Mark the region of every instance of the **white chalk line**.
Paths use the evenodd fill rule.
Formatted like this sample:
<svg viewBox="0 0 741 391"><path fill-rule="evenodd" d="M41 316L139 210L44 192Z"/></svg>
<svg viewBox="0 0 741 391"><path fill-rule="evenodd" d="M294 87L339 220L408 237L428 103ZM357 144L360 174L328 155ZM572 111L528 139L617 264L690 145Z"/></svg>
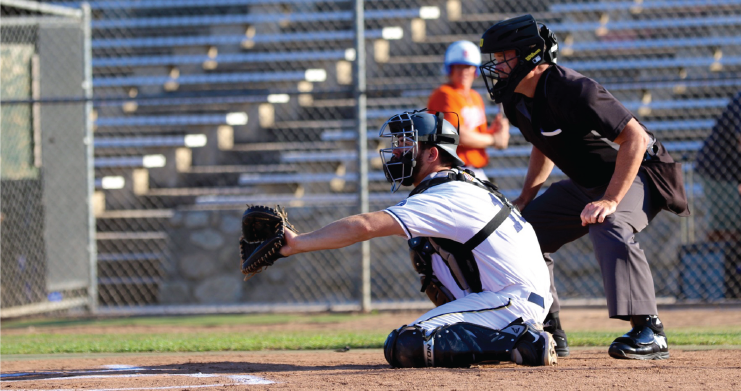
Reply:
<svg viewBox="0 0 741 391"><path fill-rule="evenodd" d="M206 388L217 387L229 386L234 385L243 385L243 383L235 383L231 384L221 384L199 385L176 386L154 387L130 388L118 388L96 389L85 389L85 391L122 391L145 390L154 390L177 389ZM79 388L69 389L62 389L57 388L53 389L21 389L17 391L79 391Z"/></svg>
<svg viewBox="0 0 741 391"><path fill-rule="evenodd" d="M74 380L99 378L120 378L176 376L202 378L225 377L237 382L229 384L220 383L214 384L185 386L190 388L201 388L222 386L229 385L251 385L274 384L275 382L255 376L249 375L207 374L200 373L190 374L138 374L102 375L91 375L69 376L40 379L32 379L36 381L59 380ZM165 370L163 369L146 368L134 366L113 364L104 366L105 370L56 372L8 374L8 377L17 377L27 375L78 373L87 373L116 372L138 370L146 371ZM167 386L163 387L131 388L100 389L88 391L116 391L129 390L152 389L165 389L180 388L184 386ZM25 379L14 380L13 382L20 381L24 381ZM64 391L61 389L53 389L56 391ZM37 391L51 391L49 390L34 390Z"/></svg>

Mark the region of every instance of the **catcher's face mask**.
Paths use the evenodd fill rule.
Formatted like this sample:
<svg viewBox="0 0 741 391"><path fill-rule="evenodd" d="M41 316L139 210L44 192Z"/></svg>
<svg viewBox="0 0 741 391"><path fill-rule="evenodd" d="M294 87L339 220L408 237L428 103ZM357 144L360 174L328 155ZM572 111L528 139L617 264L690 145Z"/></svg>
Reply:
<svg viewBox="0 0 741 391"><path fill-rule="evenodd" d="M390 138L391 144L390 148L381 149L379 152L383 163L385 176L388 182L392 183L391 192L395 192L402 186L408 186L413 184L414 180L414 169L416 165L417 156L419 152L418 137L418 133L410 116L414 114L405 112L394 116L384 123L379 133L379 137L384 138Z"/></svg>

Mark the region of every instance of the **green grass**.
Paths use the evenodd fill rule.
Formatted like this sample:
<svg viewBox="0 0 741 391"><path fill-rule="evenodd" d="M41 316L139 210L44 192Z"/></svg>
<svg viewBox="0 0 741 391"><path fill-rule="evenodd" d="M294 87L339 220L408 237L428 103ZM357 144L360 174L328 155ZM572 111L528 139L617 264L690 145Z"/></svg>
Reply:
<svg viewBox="0 0 741 391"><path fill-rule="evenodd" d="M2 322L2 329L19 329L31 327L38 328L48 327L111 326L173 326L196 327L208 327L238 325L245 325L303 323L331 323L362 319L364 317L371 317L375 315L343 314L301 315L277 314L268 314L266 315L208 315L186 316L140 317L101 319L46 319Z"/></svg>
<svg viewBox="0 0 741 391"><path fill-rule="evenodd" d="M365 321L373 322L373 315L333 315L256 315L164 317L88 320L47 320L3 322L2 330L34 328L34 334L3 334L0 354L94 353L239 351L318 349L361 348L381 348L390 329L370 332L359 332L340 327L309 331L301 330L301 324L318 323L339 323L366 318ZM669 346L694 345L741 345L741 325L719 329L675 329L668 332ZM614 338L620 336L620 332L589 331L585 332L569 332L568 337L571 346L608 346ZM84 326L104 327L135 326L169 326L178 326L177 333L121 333L112 328L111 333L85 334ZM288 330L284 327L279 330L254 332L215 330L209 332L208 327L237 325L296 324L295 330ZM51 328L83 327L79 333L67 333L60 334L49 332Z"/></svg>
<svg viewBox="0 0 741 391"><path fill-rule="evenodd" d="M1 354L97 353L144 352L181 352L226 351L289 350L312 349L336 349L348 346L352 348L381 348L387 333L332 333L286 333L272 334L214 333L197 332L197 333L159 334L119 334L115 335L103 334L94 335L68 334L64 335L56 334L12 335L2 337Z"/></svg>
<svg viewBox="0 0 741 391"><path fill-rule="evenodd" d="M724 329L691 329L667 330L667 338L670 346L689 345L741 345L741 327L735 327ZM583 332L572 332L568 333L569 346L608 346L617 337L622 334L618 332L607 332L593 331Z"/></svg>

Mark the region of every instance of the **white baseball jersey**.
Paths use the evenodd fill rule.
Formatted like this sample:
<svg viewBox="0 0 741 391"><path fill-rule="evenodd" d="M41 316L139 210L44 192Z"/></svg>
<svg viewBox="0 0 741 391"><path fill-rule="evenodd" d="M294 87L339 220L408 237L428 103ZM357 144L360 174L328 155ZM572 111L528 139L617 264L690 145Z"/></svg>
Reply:
<svg viewBox="0 0 741 391"><path fill-rule="evenodd" d="M445 262L435 253L432 258L434 274L447 289L454 295L456 300L432 311L421 318L429 319L429 314L478 311L506 305L509 298L517 302L513 312L500 320L458 319L494 328L502 328L519 316L538 322L543 320L553 300L549 292L550 278L535 233L531 225L525 221L517 211L513 210L508 217L491 235L472 251L480 272L483 295L462 291L458 286ZM408 238L423 237L439 237L465 243L483 228L503 207L502 202L487 190L459 181L453 181L432 187L385 210L399 222ZM536 293L545 299L544 307L528 302L527 298L530 293ZM431 177L448 173L433 173Z"/></svg>

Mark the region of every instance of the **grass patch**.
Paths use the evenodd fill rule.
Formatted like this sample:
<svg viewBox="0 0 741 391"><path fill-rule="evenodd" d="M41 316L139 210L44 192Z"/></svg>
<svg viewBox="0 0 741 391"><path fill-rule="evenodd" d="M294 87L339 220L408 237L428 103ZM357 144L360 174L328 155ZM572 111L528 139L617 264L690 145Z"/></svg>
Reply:
<svg viewBox="0 0 741 391"><path fill-rule="evenodd" d="M343 323L360 320L370 324L374 323L374 314L316 314L312 315L271 314L267 315L225 315L141 317L102 319L45 319L2 322L2 330L34 329L33 333L3 333L0 354L100 353L238 351L320 349L361 348L381 348L390 330L377 330L361 333ZM721 328L703 328L669 329L668 336L670 346L695 345L717 346L722 345L741 345L741 325ZM570 346L597 347L606 347L622 333L599 331L568 332ZM270 333L245 331L236 332L213 328L220 326L239 325L267 325L289 324L297 327L283 327ZM116 329L122 326L177 326L177 332L133 333L122 333ZM308 332L302 325L321 323L328 325ZM94 333L85 333L85 326L101 329ZM56 331L75 327L61 334ZM110 332L106 332L105 327L111 327Z"/></svg>
<svg viewBox="0 0 741 391"><path fill-rule="evenodd" d="M321 349L360 348L381 348L388 333L330 333L282 333L274 335L235 333L210 333L198 332L192 333L158 334L98 334L94 335L72 334L44 334L3 336L0 354L100 353L156 352L240 351Z"/></svg>
<svg viewBox="0 0 741 391"><path fill-rule="evenodd" d="M231 333L225 332L211 333L200 331L189 333L153 334L53 334L9 335L2 337L1 354L99 353L154 352L250 351L265 350L338 349L348 346L352 348L382 348L388 331L361 333L328 330L319 332L284 332L267 335L263 333ZM670 346L691 345L741 345L741 328L726 330L676 330L668 334ZM574 332L568 334L570 346L607 346L620 334L612 332Z"/></svg>
<svg viewBox="0 0 741 391"><path fill-rule="evenodd" d="M371 314L342 314L302 315L280 314L269 314L259 315L207 315L185 316L139 317L100 319L38 319L2 322L2 329L21 329L31 327L37 328L54 327L78 327L85 326L108 327L131 326L172 326L195 327L209 327L233 325L307 323L333 323L350 321L375 316Z"/></svg>
<svg viewBox="0 0 741 391"><path fill-rule="evenodd" d="M736 328L707 330L709 329L692 329L668 330L667 337L671 349L672 346L687 345L741 345L741 327ZM620 333L611 332L587 331L568 333L569 346L609 346L612 341L621 335Z"/></svg>

